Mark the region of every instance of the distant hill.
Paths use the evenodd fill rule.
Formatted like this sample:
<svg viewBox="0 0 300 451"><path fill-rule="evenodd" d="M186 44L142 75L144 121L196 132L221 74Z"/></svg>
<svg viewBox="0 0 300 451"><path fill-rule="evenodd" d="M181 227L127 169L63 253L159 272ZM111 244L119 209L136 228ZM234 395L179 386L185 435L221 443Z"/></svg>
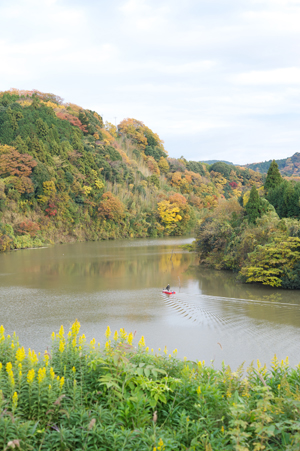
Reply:
<svg viewBox="0 0 300 451"><path fill-rule="evenodd" d="M225 163L229 165L234 165L232 164L234 163L223 160L203 160L200 162L205 163L209 165L213 164L217 162L221 162Z"/></svg>
<svg viewBox="0 0 300 451"><path fill-rule="evenodd" d="M300 176L300 153L298 152L291 157L284 159L275 160L277 163L280 171L282 175L293 176ZM258 163L254 163L243 166L245 167L261 173L267 173L272 160L267 161Z"/></svg>

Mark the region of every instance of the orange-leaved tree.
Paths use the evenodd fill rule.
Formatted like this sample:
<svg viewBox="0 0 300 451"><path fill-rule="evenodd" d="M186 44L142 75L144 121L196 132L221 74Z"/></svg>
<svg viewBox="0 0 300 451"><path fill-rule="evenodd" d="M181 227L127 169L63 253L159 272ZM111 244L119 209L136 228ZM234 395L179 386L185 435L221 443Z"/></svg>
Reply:
<svg viewBox="0 0 300 451"><path fill-rule="evenodd" d="M98 210L100 217L112 220L116 220L117 221L123 218L124 216L124 206L122 202L110 192L108 191L103 194L101 202L99 203Z"/></svg>
<svg viewBox="0 0 300 451"><path fill-rule="evenodd" d="M27 154L21 154L13 147L5 145L6 146L0 146L0 177L5 178L5 177L14 176L20 177L22 176L27 177L31 174L32 170L37 164L33 157Z"/></svg>

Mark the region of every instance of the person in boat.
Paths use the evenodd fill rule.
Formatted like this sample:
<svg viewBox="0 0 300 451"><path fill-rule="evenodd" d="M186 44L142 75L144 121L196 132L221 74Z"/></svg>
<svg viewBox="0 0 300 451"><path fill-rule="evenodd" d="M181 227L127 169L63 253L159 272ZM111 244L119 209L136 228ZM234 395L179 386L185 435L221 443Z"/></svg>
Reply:
<svg viewBox="0 0 300 451"><path fill-rule="evenodd" d="M170 285L168 284L165 289L166 291L170 291Z"/></svg>

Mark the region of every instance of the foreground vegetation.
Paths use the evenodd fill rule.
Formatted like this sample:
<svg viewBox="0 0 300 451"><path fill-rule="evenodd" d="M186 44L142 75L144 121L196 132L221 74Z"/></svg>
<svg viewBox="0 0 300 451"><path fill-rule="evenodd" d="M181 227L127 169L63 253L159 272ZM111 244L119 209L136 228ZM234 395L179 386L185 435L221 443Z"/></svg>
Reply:
<svg viewBox="0 0 300 451"><path fill-rule="evenodd" d="M103 349L92 340L88 345L84 335L79 336L80 324L76 320L66 337L62 326L58 334L52 334L52 350L39 357L29 349L27 353L20 345L16 336L5 336L3 327L0 328L0 449L41 450L146 450L154 451L199 450L250 450L300 450L300 423L299 419L300 397L300 365L295 369L290 368L287 360L279 362L275 356L269 370L258 362L257 369L251 364L244 378L242 366L234 373L225 364L221 370L216 370L202 362L182 361L176 358L176 349L171 356L166 349L161 356L146 348L143 336L135 349L132 344L134 337L132 333L128 334L122 329L111 337L110 328L106 332L106 342Z"/></svg>

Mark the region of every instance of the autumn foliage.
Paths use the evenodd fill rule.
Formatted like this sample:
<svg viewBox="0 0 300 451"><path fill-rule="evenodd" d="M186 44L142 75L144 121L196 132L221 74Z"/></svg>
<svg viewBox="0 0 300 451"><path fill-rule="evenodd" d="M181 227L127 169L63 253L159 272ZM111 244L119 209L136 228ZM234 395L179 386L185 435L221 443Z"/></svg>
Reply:
<svg viewBox="0 0 300 451"><path fill-rule="evenodd" d="M64 112L60 111L56 113L57 117L63 120L65 120L69 122L73 125L79 128L83 131L86 132L88 131L85 125L83 125L79 119L75 116L67 112L63 111Z"/></svg>
<svg viewBox="0 0 300 451"><path fill-rule="evenodd" d="M124 217L124 206L121 201L110 192L107 192L103 194L102 199L98 207L98 210L100 217L112 220L118 220Z"/></svg>
<svg viewBox="0 0 300 451"><path fill-rule="evenodd" d="M33 238L40 229L40 226L36 223L30 220L26 220L16 225L14 230L16 234L21 235L29 234Z"/></svg>

